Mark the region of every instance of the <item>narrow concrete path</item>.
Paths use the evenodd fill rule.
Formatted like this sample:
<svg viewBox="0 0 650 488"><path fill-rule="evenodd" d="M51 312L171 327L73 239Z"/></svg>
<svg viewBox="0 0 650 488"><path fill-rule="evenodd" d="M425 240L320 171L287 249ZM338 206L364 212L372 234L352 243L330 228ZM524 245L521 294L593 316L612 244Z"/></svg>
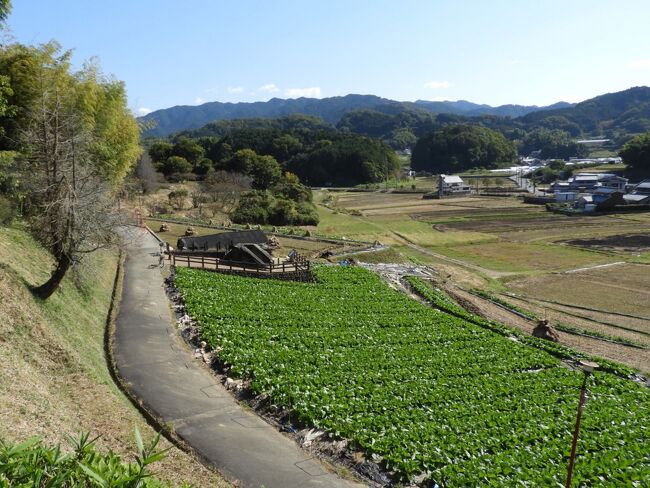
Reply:
<svg viewBox="0 0 650 488"><path fill-rule="evenodd" d="M113 349L118 373L125 381L130 391L151 412L174 431L223 474L243 487L263 488L296 488L313 486L337 488L361 487L362 485L342 479L327 471L322 464L297 446L293 440L283 435L261 418L240 406L210 372L196 362L178 334L164 289L161 270L151 265L157 264L158 242L145 230L130 227L126 232L127 254L125 265L122 301L116 321Z"/></svg>

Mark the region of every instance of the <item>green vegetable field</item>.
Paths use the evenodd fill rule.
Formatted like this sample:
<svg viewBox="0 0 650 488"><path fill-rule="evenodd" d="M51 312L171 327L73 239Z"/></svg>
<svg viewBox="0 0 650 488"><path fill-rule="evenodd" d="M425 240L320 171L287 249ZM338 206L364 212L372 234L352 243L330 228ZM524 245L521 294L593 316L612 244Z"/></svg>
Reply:
<svg viewBox="0 0 650 488"><path fill-rule="evenodd" d="M213 347L223 347L219 357L232 367L232 373L250 379L255 393L268 393L273 403L292 409L301 421L352 441L353 446L382 457L386 466L405 480L422 473L429 473L429 479L448 486L563 486L582 374L568 368L548 353L459 318L425 306L388 287L375 274L358 267L316 267L317 284L236 277L183 268L177 269L176 283L184 295L188 312L199 321L205 339ZM584 417L574 479L575 486L640 486L650 478L650 389L601 371L590 382L590 397Z"/></svg>

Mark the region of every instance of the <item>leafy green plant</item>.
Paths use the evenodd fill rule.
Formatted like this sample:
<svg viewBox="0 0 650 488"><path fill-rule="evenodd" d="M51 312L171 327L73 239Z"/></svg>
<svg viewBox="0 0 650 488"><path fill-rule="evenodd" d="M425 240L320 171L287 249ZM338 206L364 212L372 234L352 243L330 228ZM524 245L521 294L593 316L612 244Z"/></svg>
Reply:
<svg viewBox="0 0 650 488"><path fill-rule="evenodd" d="M96 451L95 443L96 439L91 439L88 433L83 433L76 437L68 437L68 444L72 450L68 452L63 451L60 446L48 447L36 436L18 444L12 444L0 439L0 486L33 487L84 487L163 488L167 485L152 477L147 470L147 466L164 458L167 450L156 450L160 438L159 434L148 444L144 443L136 426L135 435L138 452L134 462L125 462L114 452L100 453Z"/></svg>
<svg viewBox="0 0 650 488"><path fill-rule="evenodd" d="M204 339L216 350L231 375L249 379L252 393L266 395L272 404L290 410L299 423L327 431L331 437L349 439L352 446L379 457L387 469L395 472L405 481L425 472L430 480L449 486L552 486L563 482L581 374L564 366L558 357L577 358L575 351L512 331L502 325L474 317L440 294L435 299L449 311L429 308L386 286L377 276L360 267L315 267L316 284L228 276L182 268L177 270L176 283L184 295L187 310L199 323ZM649 476L647 419L650 414L650 390L633 382L599 370L590 384L590 402L584 421L575 479L582 485L638 485ZM612 362L606 368L621 373Z"/></svg>

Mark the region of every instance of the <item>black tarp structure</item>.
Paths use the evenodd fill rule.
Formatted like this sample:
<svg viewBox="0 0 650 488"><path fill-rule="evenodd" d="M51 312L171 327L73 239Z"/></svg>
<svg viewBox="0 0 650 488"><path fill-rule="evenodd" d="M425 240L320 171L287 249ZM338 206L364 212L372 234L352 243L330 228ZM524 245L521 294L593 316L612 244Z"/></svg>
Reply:
<svg viewBox="0 0 650 488"><path fill-rule="evenodd" d="M250 244L236 244L225 254L223 259L230 261L252 263L262 265L267 265L273 262L273 257L258 245L249 243Z"/></svg>
<svg viewBox="0 0 650 488"><path fill-rule="evenodd" d="M234 246L241 244L266 244L267 240L265 233L260 230L248 230L246 231L240 231L226 232L204 236L188 237L180 237L177 242L177 250L183 252L191 251L204 252L221 252L226 253Z"/></svg>

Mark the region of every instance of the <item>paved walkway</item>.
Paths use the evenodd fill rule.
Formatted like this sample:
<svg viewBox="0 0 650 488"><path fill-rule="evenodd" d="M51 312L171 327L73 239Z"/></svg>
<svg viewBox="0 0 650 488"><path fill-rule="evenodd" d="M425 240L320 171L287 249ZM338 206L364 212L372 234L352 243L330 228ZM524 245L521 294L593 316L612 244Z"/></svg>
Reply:
<svg viewBox="0 0 650 488"><path fill-rule="evenodd" d="M164 288L160 269L152 266L157 260L158 243L148 232L137 228L128 228L126 257L122 300L116 323L114 342L114 355L119 375L125 380L130 391L153 413L229 479L238 481L238 487L295 488L315 486L330 488L349 488L363 486L340 478L326 470L323 465L261 418L240 406L210 372L194 359L177 332Z"/></svg>

